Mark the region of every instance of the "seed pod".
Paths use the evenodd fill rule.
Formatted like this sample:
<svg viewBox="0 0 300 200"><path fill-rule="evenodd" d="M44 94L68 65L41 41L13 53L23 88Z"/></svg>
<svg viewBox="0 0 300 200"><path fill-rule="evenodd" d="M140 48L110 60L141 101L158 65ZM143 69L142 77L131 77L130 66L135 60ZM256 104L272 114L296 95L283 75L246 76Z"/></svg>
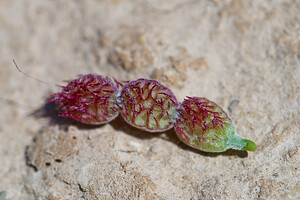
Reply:
<svg viewBox="0 0 300 200"><path fill-rule="evenodd" d="M48 102L55 101L57 105L57 109L59 112L60 116L65 117L73 118L78 121L88 124L103 124L108 122L112 120L117 117L118 113L116 105L116 95L118 91L116 87L110 79L99 75L88 74L80 77L77 79L70 81L67 86L63 87L62 92L57 93L53 94L54 98Z"/></svg>
<svg viewBox="0 0 300 200"><path fill-rule="evenodd" d="M118 107L120 108L120 112L125 121L131 125L140 129L145 130L151 132L159 132L167 130L173 127L174 117L174 113L179 104L175 96L172 91L157 81L153 80L145 79L137 79L139 80L132 81L124 85L117 100Z"/></svg>
<svg viewBox="0 0 300 200"><path fill-rule="evenodd" d="M189 146L203 151L210 152L222 152L228 149L232 149L254 151L256 150L256 144L249 140L244 139L236 133L236 130L232 121L230 117L215 103L205 98L195 97L187 97L176 111L176 121L174 125L175 130L180 140Z"/></svg>

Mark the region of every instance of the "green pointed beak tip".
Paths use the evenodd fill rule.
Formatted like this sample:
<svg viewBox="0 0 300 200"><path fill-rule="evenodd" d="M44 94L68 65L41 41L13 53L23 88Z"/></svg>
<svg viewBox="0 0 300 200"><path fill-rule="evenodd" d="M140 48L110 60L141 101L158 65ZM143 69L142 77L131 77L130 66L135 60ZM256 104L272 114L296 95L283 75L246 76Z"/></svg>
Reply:
<svg viewBox="0 0 300 200"><path fill-rule="evenodd" d="M242 147L242 150L251 151L255 151L257 147L257 146L254 142L250 140L244 139L244 141L246 145L243 149Z"/></svg>

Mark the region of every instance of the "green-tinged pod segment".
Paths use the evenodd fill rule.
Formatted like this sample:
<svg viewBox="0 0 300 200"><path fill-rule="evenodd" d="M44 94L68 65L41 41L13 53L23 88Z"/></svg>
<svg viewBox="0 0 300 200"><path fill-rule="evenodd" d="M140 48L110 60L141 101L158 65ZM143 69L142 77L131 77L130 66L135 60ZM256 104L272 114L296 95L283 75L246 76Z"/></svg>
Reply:
<svg viewBox="0 0 300 200"><path fill-rule="evenodd" d="M253 141L249 140L243 138L237 134L235 134L230 137L227 143L228 149L244 150L249 151L255 151L257 147L255 143Z"/></svg>
<svg viewBox="0 0 300 200"><path fill-rule="evenodd" d="M175 115L176 117L174 127L178 137L181 141L190 146L197 149L207 152L222 152L231 149L252 151L256 151L256 144L249 140L243 138L237 134L233 123L231 119L218 105L211 101L205 98L195 97L189 97L185 99L177 110Z"/></svg>
<svg viewBox="0 0 300 200"><path fill-rule="evenodd" d="M253 141L245 139L243 139L243 142L246 143L245 147L242 148L242 150L251 151L255 151L257 147L257 146Z"/></svg>
<svg viewBox="0 0 300 200"><path fill-rule="evenodd" d="M117 99L117 105L119 108L121 115L126 122L132 126L150 132L160 132L168 130L173 127L174 117L175 112L179 104L175 96L172 91L165 86L161 84L157 81L149 79L137 79L139 80L131 81L124 85Z"/></svg>

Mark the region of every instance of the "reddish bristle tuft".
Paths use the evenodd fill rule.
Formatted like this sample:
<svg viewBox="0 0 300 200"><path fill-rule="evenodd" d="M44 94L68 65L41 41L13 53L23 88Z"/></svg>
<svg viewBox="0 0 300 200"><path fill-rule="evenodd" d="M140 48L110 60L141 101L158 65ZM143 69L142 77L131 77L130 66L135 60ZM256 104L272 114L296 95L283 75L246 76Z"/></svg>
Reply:
<svg viewBox="0 0 300 200"><path fill-rule="evenodd" d="M54 98L48 101L49 102L55 101L58 104L57 108L60 114L60 116L65 117L73 118L81 122L89 124L103 124L108 122L112 120L117 117L118 113L116 103L116 95L118 91L117 87L113 83L110 79L99 75L88 74L80 77L74 80L70 81L67 86L63 87L63 90L59 93L54 93Z"/></svg>

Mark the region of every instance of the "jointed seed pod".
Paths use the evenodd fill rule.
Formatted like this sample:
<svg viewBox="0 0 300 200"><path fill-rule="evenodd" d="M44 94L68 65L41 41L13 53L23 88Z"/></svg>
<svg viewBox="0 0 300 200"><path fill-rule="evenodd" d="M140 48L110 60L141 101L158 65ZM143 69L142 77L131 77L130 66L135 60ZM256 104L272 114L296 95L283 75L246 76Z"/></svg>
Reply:
<svg viewBox="0 0 300 200"><path fill-rule="evenodd" d="M118 111L116 105L116 95L118 91L116 87L110 79L99 75L88 74L80 77L77 79L70 81L67 86L64 86L61 92L53 94L54 98L48 102L55 101L57 104L57 109L59 112L60 116L65 117L73 118L83 123L90 124L103 124L108 122L112 120L118 116Z"/></svg>
<svg viewBox="0 0 300 200"><path fill-rule="evenodd" d="M215 103L205 98L193 97L187 97L176 111L176 121L174 125L175 130L180 140L189 146L203 151L210 152L222 152L228 149L232 149L254 151L256 150L256 144L249 140L244 139L236 133L236 130L232 121L230 117Z"/></svg>
<svg viewBox="0 0 300 200"><path fill-rule="evenodd" d="M56 87L63 88L61 92L53 94L54 98L48 101L48 103L54 101L58 104L57 109L62 117L66 117L73 118L83 123L90 124L104 124L116 118L120 112L124 120L131 125L140 129L150 132L159 132L167 130L174 126L177 135L181 141L190 146L197 149L208 152L222 152L231 149L256 151L256 144L249 140L245 139L238 135L231 119L217 104L205 98L195 97L187 97L180 106L175 96L171 90L154 80L144 79L128 82L124 85L116 80L115 81L118 87L123 87L120 93L114 84L109 78L98 75L88 74L69 82L67 86L54 85ZM17 69L26 76L48 85L51 85L43 81L30 76L22 71L13 59L13 61Z"/></svg>
<svg viewBox="0 0 300 200"><path fill-rule="evenodd" d="M135 81L132 81L124 85L117 99L117 103L119 108L122 116L126 122L135 127L151 132L159 132L167 130L173 127L174 117L174 113L179 104L175 96L172 91L163 85L158 82L154 80L144 79L139 79Z"/></svg>

